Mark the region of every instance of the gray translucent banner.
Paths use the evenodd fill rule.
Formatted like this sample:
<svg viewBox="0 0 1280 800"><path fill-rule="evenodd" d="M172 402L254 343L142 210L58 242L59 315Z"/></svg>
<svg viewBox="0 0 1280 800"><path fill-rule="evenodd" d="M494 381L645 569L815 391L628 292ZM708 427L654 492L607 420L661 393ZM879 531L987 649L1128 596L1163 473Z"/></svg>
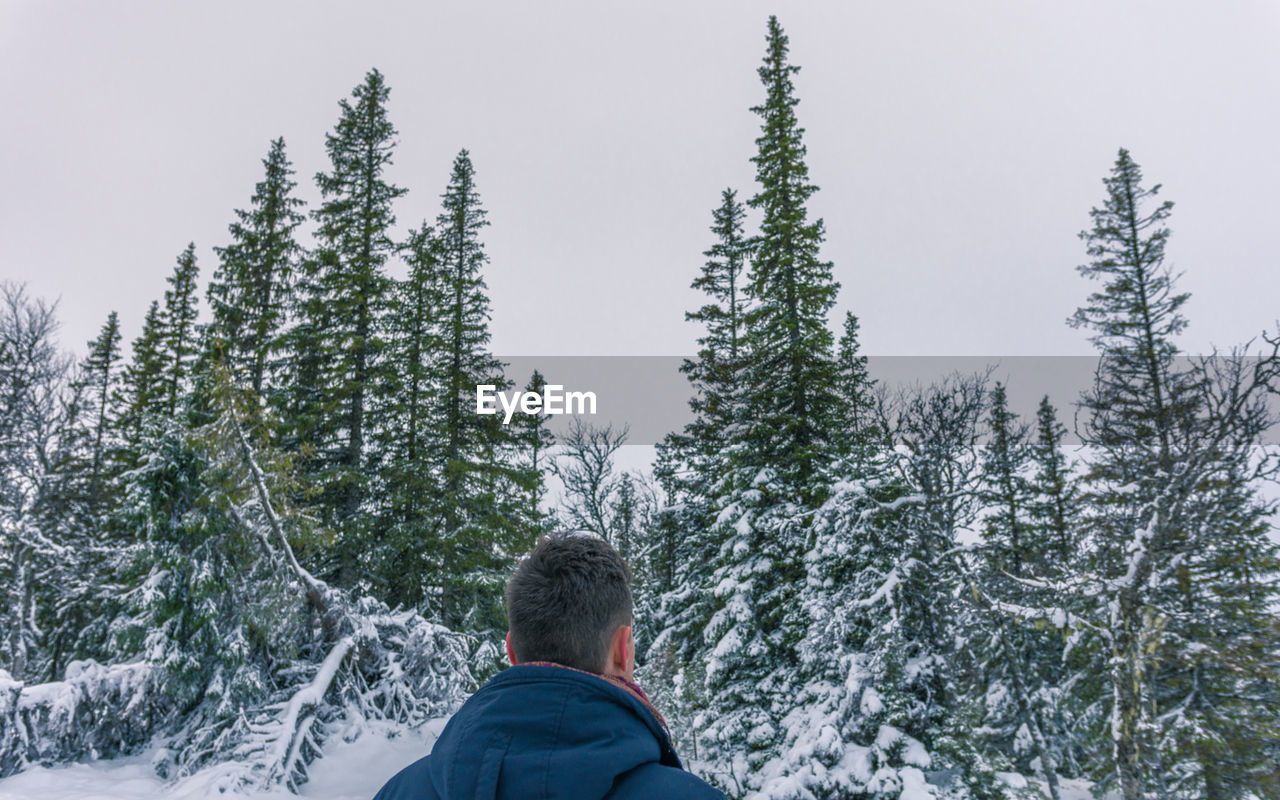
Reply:
<svg viewBox="0 0 1280 800"><path fill-rule="evenodd" d="M549 430L558 434L566 430L575 415L596 426L628 427L627 444L652 445L662 440L668 432L681 430L690 420L691 385L679 369L685 358L676 356L521 356L500 358L507 364L506 375L516 385L512 391L522 391L537 368L549 383L563 387L563 392L594 392L596 399L596 414L547 416ZM1041 397L1048 396L1067 432L1065 444L1081 443L1076 431L1077 406L1082 394L1092 388L1099 361L1095 356L945 356L869 356L867 365L870 376L889 394L924 387L954 375L989 374L989 386L998 381L1005 385L1010 409L1033 427ZM1280 394L1259 392L1268 404L1272 419L1280 418ZM1271 426L1262 437L1262 444L1280 443L1280 425ZM1228 366L1226 357L1207 358L1211 374ZM1184 369L1201 360L1193 357L1176 359L1175 370ZM1260 361L1256 357L1244 360L1249 375ZM497 403L497 413L503 415L501 403ZM1084 412L1079 413L1081 425L1085 420Z"/></svg>

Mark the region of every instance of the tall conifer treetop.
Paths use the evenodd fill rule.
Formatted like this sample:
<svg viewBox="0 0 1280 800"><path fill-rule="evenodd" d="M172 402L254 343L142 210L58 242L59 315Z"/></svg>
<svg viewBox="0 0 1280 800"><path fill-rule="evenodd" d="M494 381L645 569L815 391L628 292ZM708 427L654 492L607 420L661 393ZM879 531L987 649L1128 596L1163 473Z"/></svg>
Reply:
<svg viewBox="0 0 1280 800"><path fill-rule="evenodd" d="M1093 261L1077 268L1084 277L1105 282L1068 321L1072 326L1093 329L1092 340L1103 358L1102 381L1084 403L1092 411L1089 438L1103 445L1126 442L1159 449L1158 459L1163 463L1169 458L1169 439L1177 415L1186 413L1191 388L1185 377L1175 373L1173 360L1178 351L1174 338L1188 325L1180 310L1190 295L1174 291L1175 276L1163 259L1170 230L1164 225L1174 204L1166 200L1152 207L1162 186L1142 187L1142 171L1125 149L1120 149L1110 176L1104 180L1108 195L1103 205L1090 211L1094 227L1080 234Z"/></svg>
<svg viewBox="0 0 1280 800"><path fill-rule="evenodd" d="M228 226L233 241L226 246L215 249L221 261L210 283L208 293L213 319L214 346L227 361L237 379L244 382L256 394L262 393L273 353L280 348L279 337L285 321L292 283L294 260L299 249L293 233L303 218L299 210L304 201L290 195L296 185L283 138L271 141L269 153L263 161L264 179L255 185L251 210L236 210L237 221Z"/></svg>
<svg viewBox="0 0 1280 800"><path fill-rule="evenodd" d="M1091 294L1086 305L1078 309L1068 322L1076 327L1089 327L1096 331L1092 341L1104 348L1130 344L1167 351L1173 347L1168 339L1183 330L1187 323L1179 310L1190 294L1173 292L1173 274L1163 263L1165 248L1170 232L1164 223L1171 213L1174 204L1167 200L1152 208L1143 208L1155 201L1162 186L1142 187L1142 170L1126 149L1121 148L1110 176L1103 180L1108 196L1102 207L1090 209L1093 228L1078 235L1087 243L1087 253L1096 260L1076 268L1084 277L1108 281L1102 289Z"/></svg>
<svg viewBox="0 0 1280 800"><path fill-rule="evenodd" d="M325 137L332 171L318 173L315 178L325 201L313 212L320 246L315 258L304 262L301 269L302 313L295 345L311 351L291 353L295 363L315 372L305 377L315 386L300 417L310 420L308 434L317 452L317 481L330 499L342 498L330 505L331 521L344 531L336 546L337 580L343 587L354 584L358 561L367 550L360 531L368 534L369 516L363 508L372 488L368 467L378 458L368 447L379 424L374 415L381 399L389 392L389 367L383 356L386 348L385 319L393 285L383 269L396 247L390 235L395 219L391 203L407 191L387 181L384 174L392 160L396 131L385 110L389 90L376 68L352 91L352 99L340 101L341 115L333 131Z"/></svg>
<svg viewBox="0 0 1280 800"><path fill-rule="evenodd" d="M197 352L195 322L197 318L196 298L198 274L194 243L189 243L187 247L178 257L174 273L167 279L170 287L164 294L164 336L163 343L167 351L165 357L168 361L165 371L167 397L165 410L170 414L175 413L192 369L192 363Z"/></svg>
<svg viewBox="0 0 1280 800"><path fill-rule="evenodd" d="M326 134L326 150L332 164L332 172L316 174L316 182L327 200L315 214L320 224L319 236L341 252L356 254L380 266L393 246L389 236L390 227L396 222L390 203L408 191L383 180L383 170L391 164L397 131L387 117L386 106L390 91L379 71L374 68L352 92L353 103L345 99L340 101L341 117L333 132Z"/></svg>
<svg viewBox="0 0 1280 800"><path fill-rule="evenodd" d="M763 119L755 158L759 188L748 204L763 211L760 232L753 242L753 271L748 289L754 304L746 316L749 357L746 413L754 418L751 466L777 465L782 482L810 502L818 500L810 482L829 462L838 403L833 390L837 380L831 357L833 337L826 323L840 285L833 280L831 263L820 260L819 249L825 234L822 220L808 222L806 201L818 188L809 182L802 133L794 110L797 103L792 77L800 68L788 62L788 40L775 16L768 23L767 52L758 74L767 91L764 103L751 109Z"/></svg>

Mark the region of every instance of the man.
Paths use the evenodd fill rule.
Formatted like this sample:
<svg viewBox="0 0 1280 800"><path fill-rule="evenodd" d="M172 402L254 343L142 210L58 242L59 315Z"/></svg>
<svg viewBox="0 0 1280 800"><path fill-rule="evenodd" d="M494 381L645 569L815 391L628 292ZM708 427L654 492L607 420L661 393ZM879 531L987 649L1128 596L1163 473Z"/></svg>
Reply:
<svg viewBox="0 0 1280 800"><path fill-rule="evenodd" d="M429 755L401 771L384 786L374 800L442 800L506 798L562 798L566 800L636 800L640 798L714 800L725 796L682 768L661 717L634 681L633 605L628 566L610 544L591 535L557 535L543 538L510 578L505 591L509 626L505 647L512 665L476 692L449 721Z"/></svg>

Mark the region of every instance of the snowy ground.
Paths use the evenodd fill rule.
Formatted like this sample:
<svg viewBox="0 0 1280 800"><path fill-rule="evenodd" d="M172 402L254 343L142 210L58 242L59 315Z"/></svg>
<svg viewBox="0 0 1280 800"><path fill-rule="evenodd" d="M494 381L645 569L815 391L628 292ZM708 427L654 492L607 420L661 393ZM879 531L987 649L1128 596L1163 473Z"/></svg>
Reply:
<svg viewBox="0 0 1280 800"><path fill-rule="evenodd" d="M1050 793L1046 783L1040 778L1029 778L1016 773L996 772L997 777L1002 781L1020 797L1048 798ZM1093 784L1088 780L1063 778L1059 777L1059 793L1062 800L1095 800L1092 791ZM1118 800L1113 793L1108 793L1105 800Z"/></svg>
<svg viewBox="0 0 1280 800"><path fill-rule="evenodd" d="M151 752L132 757L47 768L37 768L0 780L0 800L158 800L203 800L207 798L229 798L216 789L222 772L216 765L171 785L158 778L150 766ZM384 731L372 730L351 743L339 742L328 749L326 756L315 763L302 796L319 800L369 800L385 782L400 769L427 754L444 724L444 719L429 723L420 730L401 734L389 740ZM254 798L293 798L297 796L282 792L245 795Z"/></svg>
<svg viewBox="0 0 1280 800"><path fill-rule="evenodd" d="M234 796L220 793L217 788L222 771L214 766L170 786L156 777L150 766L151 752L132 757L49 768L36 768L0 781L0 800L164 800L205 800L211 798L250 797L258 800L296 798L285 791ZM441 718L417 730L388 739L383 731L372 731L351 743L337 743L313 768L311 781L305 786L301 797L322 800L369 800L390 776L427 753L447 720ZM1013 773L998 773L998 777L1023 798L1048 798L1048 792L1042 781ZM1062 800L1093 800L1088 781L1064 779L1060 781Z"/></svg>

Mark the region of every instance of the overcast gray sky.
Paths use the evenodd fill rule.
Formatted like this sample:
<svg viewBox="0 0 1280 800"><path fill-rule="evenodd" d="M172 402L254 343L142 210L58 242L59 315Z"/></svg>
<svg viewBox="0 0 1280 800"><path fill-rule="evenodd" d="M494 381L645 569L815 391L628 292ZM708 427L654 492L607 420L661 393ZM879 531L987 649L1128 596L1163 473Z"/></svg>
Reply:
<svg viewBox="0 0 1280 800"><path fill-rule="evenodd" d="M494 352L504 355L689 354L696 331L682 316L700 300L688 287L710 242L710 213L725 185L751 194L758 80L768 13L777 13L790 38L812 178L821 188L810 209L828 225L827 256L843 286L834 322L849 308L862 317L866 352L879 355L1055 355L1090 353L1084 334L1063 323L1091 288L1072 268L1086 258L1078 238L1120 146L1126 147L1175 206L1169 254L1192 298L1184 344L1193 353L1253 337L1280 317L1276 240L1280 215L1280 4L1273 2L828 2L464 3L0 2L0 277L26 281L34 294L60 298L65 344L80 350L114 308L131 339L184 244L194 239L205 279L236 207L246 207L271 137L285 136L303 197L315 205L314 172L328 167L322 140L338 118L338 102L375 66L386 75L399 144L390 178L411 190L396 206L401 231L435 215L455 152L469 147L492 226L487 230Z"/></svg>

